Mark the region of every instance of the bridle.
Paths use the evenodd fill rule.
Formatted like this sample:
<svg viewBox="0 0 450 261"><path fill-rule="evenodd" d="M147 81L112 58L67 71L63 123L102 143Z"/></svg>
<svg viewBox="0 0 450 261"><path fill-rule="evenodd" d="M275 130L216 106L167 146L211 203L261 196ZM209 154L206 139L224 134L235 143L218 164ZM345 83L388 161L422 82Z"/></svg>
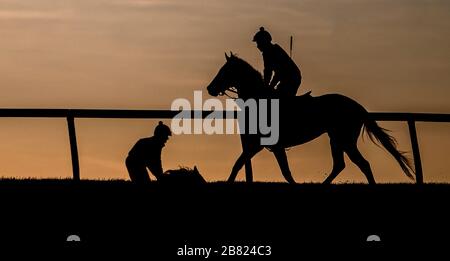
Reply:
<svg viewBox="0 0 450 261"><path fill-rule="evenodd" d="M233 97L228 94L227 91L234 93L238 95L237 89L235 87L231 87L227 89L226 89L223 91L219 92L219 96L224 96L224 95L230 98L230 99L234 99L235 100L239 98L240 97Z"/></svg>

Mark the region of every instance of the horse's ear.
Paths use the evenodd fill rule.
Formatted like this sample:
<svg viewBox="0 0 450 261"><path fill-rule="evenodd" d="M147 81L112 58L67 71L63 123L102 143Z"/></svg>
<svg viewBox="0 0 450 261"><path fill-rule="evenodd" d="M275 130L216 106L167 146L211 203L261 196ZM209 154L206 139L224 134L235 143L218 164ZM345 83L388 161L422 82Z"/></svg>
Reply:
<svg viewBox="0 0 450 261"><path fill-rule="evenodd" d="M235 56L230 50L230 57L235 57Z"/></svg>
<svg viewBox="0 0 450 261"><path fill-rule="evenodd" d="M230 57L228 56L226 52L225 51L225 55L226 61L229 61Z"/></svg>
<svg viewBox="0 0 450 261"><path fill-rule="evenodd" d="M197 166L194 166L193 172L196 174L200 174L197 168Z"/></svg>

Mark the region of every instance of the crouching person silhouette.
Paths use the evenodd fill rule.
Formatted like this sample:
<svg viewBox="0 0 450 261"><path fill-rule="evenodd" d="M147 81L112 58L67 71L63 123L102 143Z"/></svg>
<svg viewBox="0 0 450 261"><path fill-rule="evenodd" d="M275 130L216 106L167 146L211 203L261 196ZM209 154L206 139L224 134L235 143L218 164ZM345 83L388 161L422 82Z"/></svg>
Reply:
<svg viewBox="0 0 450 261"><path fill-rule="evenodd" d="M147 167L157 179L160 179L163 174L163 170L161 160L161 153L164 146L171 135L171 129L161 121L160 121L154 131L154 136L140 139L131 149L125 162L131 181L137 184L145 184L150 182L150 178L147 169Z"/></svg>

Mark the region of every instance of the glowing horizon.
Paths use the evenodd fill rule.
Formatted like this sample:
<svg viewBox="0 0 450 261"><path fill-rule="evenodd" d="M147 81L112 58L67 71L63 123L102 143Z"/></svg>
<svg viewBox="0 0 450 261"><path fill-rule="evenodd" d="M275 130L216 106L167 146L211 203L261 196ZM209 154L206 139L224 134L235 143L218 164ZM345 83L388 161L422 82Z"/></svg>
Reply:
<svg viewBox="0 0 450 261"><path fill-rule="evenodd" d="M450 66L449 3L437 0L386 1L313 0L255 1L193 1L115 0L65 1L41 0L25 3L15 0L0 0L0 55L1 108L81 108L130 109L170 109L171 102L178 98L192 99L194 90L204 90L225 61L224 52L232 51L261 71L262 59L251 38L261 24L271 32L273 39L287 50L290 36L294 37L293 59L300 65L304 78L299 94L312 89L313 95L335 92L354 98L370 111L450 113ZM2 143L0 167L0 177L72 177L66 119L29 119L1 118L0 139ZM157 120L76 119L80 160L81 178L128 178L123 161L128 151L138 138L151 135ZM206 180L225 180L242 148L237 135L192 136L173 136L163 151L163 169L197 165ZM448 159L450 140L449 123L417 123L425 182L450 182ZM290 149L288 155L294 178L299 182L320 182L331 169L331 157L327 137L323 136L313 142ZM375 178L380 182L409 182L391 156L365 139L360 145L364 155L371 162ZM273 157L265 150L253 160L255 181L284 181ZM382 126L393 130L392 134L398 139L401 150L412 151L406 124L379 122ZM347 168L338 178L339 182L366 182L364 177L346 157Z"/></svg>

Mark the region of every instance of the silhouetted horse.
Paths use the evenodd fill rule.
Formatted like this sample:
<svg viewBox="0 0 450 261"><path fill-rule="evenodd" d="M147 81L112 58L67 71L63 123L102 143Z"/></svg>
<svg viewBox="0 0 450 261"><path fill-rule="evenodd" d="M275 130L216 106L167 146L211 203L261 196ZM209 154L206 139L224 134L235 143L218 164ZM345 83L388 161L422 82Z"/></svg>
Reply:
<svg viewBox="0 0 450 261"><path fill-rule="evenodd" d="M357 146L357 141L363 126L373 142L378 141L392 155L409 178L414 179L413 175L414 171L404 153L397 150L395 138L387 134L386 130L378 126L374 120L369 118L369 114L365 108L350 98L337 94L329 94L311 98L309 94L295 97L290 100L280 100L279 124L280 128L279 140L276 145L268 147L274 154L284 177L290 183L294 183L288 164L285 148L302 144L312 140L325 133L329 135L333 161L333 166L330 174L323 183L331 183L341 171L345 168L344 151L361 170L370 184L376 184L374 179L369 162L362 156ZM235 56L231 52L231 56L226 55L226 62L207 88L209 94L213 96L223 95L227 91L233 91L244 101L251 98L260 99L271 97L269 91L265 88L261 74L245 61ZM264 148L260 143L261 134L243 136L243 151L234 165L228 182L234 181L239 171L245 163ZM251 177L247 177L247 181L251 182Z"/></svg>

